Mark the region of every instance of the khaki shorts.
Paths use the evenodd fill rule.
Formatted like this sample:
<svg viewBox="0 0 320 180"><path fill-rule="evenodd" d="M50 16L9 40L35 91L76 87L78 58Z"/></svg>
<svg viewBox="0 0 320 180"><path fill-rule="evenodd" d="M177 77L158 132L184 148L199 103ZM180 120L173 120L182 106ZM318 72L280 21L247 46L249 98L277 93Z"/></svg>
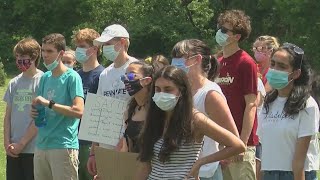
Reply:
<svg viewBox="0 0 320 180"><path fill-rule="evenodd" d="M42 150L36 149L34 155L34 176L35 180L78 180L78 167L79 163L78 158L78 150L74 149L58 149Z"/></svg>
<svg viewBox="0 0 320 180"><path fill-rule="evenodd" d="M253 146L249 146L251 147L247 147L247 149L244 154L244 158L243 161L239 162L234 162L230 163L227 167L223 168L223 179L226 180L256 180L256 170L255 151L255 147Z"/></svg>

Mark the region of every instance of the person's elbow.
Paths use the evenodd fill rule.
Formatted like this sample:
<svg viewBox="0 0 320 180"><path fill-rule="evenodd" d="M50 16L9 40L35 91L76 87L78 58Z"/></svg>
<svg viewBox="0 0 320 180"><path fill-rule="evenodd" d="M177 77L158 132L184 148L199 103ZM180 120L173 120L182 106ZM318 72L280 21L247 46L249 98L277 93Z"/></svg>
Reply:
<svg viewBox="0 0 320 180"><path fill-rule="evenodd" d="M74 115L75 117L81 119L84 111L84 108L74 107L73 109Z"/></svg>
<svg viewBox="0 0 320 180"><path fill-rule="evenodd" d="M245 144L243 142L239 137L236 143L235 143L233 147L236 152L236 154L241 154L239 153L245 152L246 148Z"/></svg>

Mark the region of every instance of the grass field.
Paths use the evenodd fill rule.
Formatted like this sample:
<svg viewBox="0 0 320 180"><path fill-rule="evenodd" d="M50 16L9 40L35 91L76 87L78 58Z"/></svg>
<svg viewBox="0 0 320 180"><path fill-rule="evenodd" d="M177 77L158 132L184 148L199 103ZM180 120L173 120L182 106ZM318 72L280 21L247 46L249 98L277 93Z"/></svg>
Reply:
<svg viewBox="0 0 320 180"><path fill-rule="evenodd" d="M6 159L5 152L3 144L3 119L5 111L5 102L3 101L3 97L6 90L6 86L8 86L6 85L2 87L0 87L0 100L1 98L0 105L0 137L1 141L0 156L0 180L5 180L6 178L6 169L5 167L6 163ZM7 82L6 84L8 83L8 79L6 82Z"/></svg>

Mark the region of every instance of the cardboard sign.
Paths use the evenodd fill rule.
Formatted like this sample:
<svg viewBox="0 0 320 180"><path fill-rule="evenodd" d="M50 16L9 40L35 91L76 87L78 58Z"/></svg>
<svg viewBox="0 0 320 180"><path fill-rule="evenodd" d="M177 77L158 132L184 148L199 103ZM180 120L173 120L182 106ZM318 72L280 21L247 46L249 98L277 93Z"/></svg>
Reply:
<svg viewBox="0 0 320 180"><path fill-rule="evenodd" d="M138 154L136 153L123 152L119 152L114 150L107 149L100 147L96 147L95 150L96 165L97 167L98 175L101 180L132 180L134 177L137 170L138 164L137 158Z"/></svg>
<svg viewBox="0 0 320 180"><path fill-rule="evenodd" d="M119 141L124 123L123 116L125 110L127 106L127 102L113 98L89 93L87 93L84 111L81 122L79 133L79 139L101 143L109 145L116 146Z"/></svg>

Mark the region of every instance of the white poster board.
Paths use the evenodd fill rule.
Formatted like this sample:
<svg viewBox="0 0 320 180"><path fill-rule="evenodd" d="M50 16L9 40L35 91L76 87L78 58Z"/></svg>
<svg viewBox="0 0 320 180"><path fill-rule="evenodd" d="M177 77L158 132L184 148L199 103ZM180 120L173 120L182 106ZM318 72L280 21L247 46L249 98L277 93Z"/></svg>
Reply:
<svg viewBox="0 0 320 180"><path fill-rule="evenodd" d="M79 139L84 140L116 146L120 139L123 126L124 122L123 117L124 112L127 106L127 102L110 97L102 96L94 94L88 93L86 97L84 112L82 117L81 122L79 133Z"/></svg>

